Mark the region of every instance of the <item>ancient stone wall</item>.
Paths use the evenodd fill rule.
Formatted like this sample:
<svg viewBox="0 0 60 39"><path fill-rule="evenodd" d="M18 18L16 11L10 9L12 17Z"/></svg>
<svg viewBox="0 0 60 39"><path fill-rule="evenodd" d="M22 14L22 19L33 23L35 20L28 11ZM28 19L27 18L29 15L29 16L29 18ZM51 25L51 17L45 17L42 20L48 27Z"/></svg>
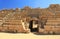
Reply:
<svg viewBox="0 0 60 39"><path fill-rule="evenodd" d="M59 27L60 29L59 25L60 27L60 5L58 4L53 4L51 5L47 8L41 9L43 8L35 8L25 7L21 9L18 8L14 9L6 10L8 9L2 10L0 12L0 31L9 32L30 32L29 25L29 24L31 20L35 20L39 21L37 25L39 26L37 26L38 30L38 33L42 33L40 32L47 33L58 33L59 32L60 33ZM22 21L21 22L21 20L22 20ZM35 25L35 24L34 23L34 25ZM42 27L43 27L43 28L42 29Z"/></svg>

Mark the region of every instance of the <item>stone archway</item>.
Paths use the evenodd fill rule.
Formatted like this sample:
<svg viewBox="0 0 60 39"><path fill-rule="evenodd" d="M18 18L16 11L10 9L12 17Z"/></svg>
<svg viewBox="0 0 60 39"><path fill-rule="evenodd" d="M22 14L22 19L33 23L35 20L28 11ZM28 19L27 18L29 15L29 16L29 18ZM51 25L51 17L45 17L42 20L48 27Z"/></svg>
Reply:
<svg viewBox="0 0 60 39"><path fill-rule="evenodd" d="M30 20L29 24L29 28L31 32L37 32L38 30L37 31L38 27L38 20Z"/></svg>

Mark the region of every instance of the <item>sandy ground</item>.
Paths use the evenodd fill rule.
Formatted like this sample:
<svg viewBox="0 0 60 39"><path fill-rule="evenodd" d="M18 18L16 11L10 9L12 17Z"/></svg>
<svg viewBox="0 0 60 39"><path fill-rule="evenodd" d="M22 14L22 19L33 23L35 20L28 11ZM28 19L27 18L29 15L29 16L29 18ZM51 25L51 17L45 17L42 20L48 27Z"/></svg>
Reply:
<svg viewBox="0 0 60 39"><path fill-rule="evenodd" d="M18 34L14 33L16 34L8 33L0 33L0 39L60 39L60 35L36 35L32 33L27 34L17 33Z"/></svg>

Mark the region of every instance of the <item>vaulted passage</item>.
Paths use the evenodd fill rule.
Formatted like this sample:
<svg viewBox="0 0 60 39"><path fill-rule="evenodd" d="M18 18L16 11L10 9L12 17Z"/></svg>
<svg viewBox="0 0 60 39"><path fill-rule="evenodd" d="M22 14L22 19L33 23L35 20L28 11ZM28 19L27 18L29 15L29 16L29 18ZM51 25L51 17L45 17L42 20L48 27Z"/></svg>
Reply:
<svg viewBox="0 0 60 39"><path fill-rule="evenodd" d="M32 28L34 27L33 24L34 24L32 19L29 24L30 31L33 32L37 32L38 31L36 26L36 28Z"/></svg>

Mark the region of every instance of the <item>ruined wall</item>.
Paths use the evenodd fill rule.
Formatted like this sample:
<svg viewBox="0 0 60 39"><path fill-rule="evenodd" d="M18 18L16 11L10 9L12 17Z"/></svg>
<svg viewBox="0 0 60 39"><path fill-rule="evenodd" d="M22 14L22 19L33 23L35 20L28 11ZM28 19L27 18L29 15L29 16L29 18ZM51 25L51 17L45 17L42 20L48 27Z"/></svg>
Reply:
<svg viewBox="0 0 60 39"><path fill-rule="evenodd" d="M60 27L60 5L58 4L53 4L51 5L47 8L41 9L43 8L35 8L25 7L21 9L18 8L14 9L6 10L8 9L2 10L0 12L0 31L4 31L5 33L5 31L12 32L29 32L30 31L29 26L29 22L32 20L36 20L37 19L39 22L38 21L39 31L38 30L39 34L41 32L45 33L43 32L48 33L50 33L51 30L52 34L54 32L58 33L59 32L60 34L59 30L60 32L59 27L60 29L59 25ZM43 26L45 28L42 28L42 24ZM22 24L23 21L24 24ZM35 19L33 18L37 18ZM21 21L22 19L22 23ZM55 25L55 23L56 23L56 24ZM25 28L24 29L24 27L25 27Z"/></svg>

